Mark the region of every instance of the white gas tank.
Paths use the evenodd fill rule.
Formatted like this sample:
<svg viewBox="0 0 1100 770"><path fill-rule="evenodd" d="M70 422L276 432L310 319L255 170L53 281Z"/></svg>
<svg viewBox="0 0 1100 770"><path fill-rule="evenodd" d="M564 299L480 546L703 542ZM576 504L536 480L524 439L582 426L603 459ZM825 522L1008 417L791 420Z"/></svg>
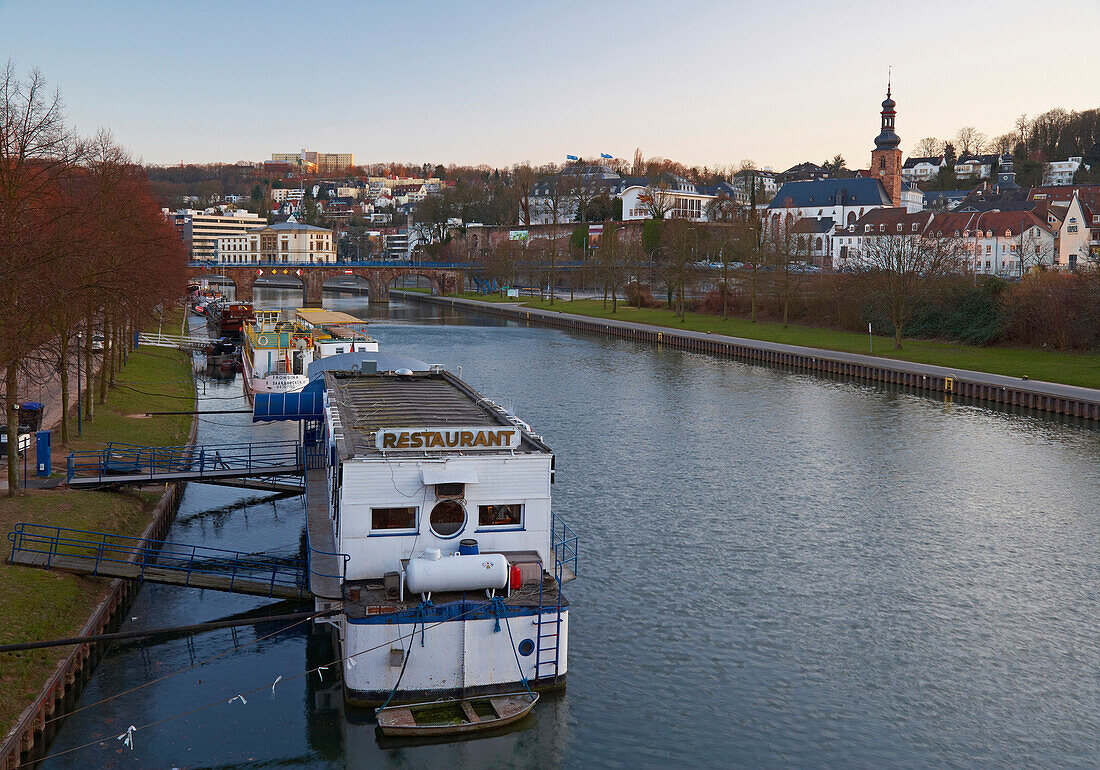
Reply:
<svg viewBox="0 0 1100 770"><path fill-rule="evenodd" d="M432 554L426 554L429 558L411 558L405 569L405 584L408 591L419 594L432 592L481 590L486 589L505 589L509 580L509 563L504 555L498 553L457 555L431 559Z"/></svg>

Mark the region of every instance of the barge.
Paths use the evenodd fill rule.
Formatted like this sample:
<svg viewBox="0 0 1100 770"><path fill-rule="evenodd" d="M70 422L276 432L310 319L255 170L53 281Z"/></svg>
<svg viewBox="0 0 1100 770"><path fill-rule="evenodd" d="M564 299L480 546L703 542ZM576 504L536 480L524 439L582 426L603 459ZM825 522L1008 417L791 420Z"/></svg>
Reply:
<svg viewBox="0 0 1100 770"><path fill-rule="evenodd" d="M311 386L295 397L265 396L264 407L312 404L317 413L304 423L307 451L307 502L310 587L318 609L339 612L316 622L330 625L341 656L344 700L354 707L483 696L564 686L568 667L569 605L561 586L576 575L577 537L551 510L554 453L531 429L442 368L391 354L378 354L373 361L361 356L349 372L313 365Z"/></svg>
<svg viewBox="0 0 1100 770"><path fill-rule="evenodd" d="M366 333L367 324L348 314L322 310L298 309L292 319L281 320L281 311L255 309L251 323L245 325L241 354L246 392L250 397L257 393L290 393L299 391L309 383L308 369L312 363L328 356L356 352L373 352L378 350L378 343Z"/></svg>

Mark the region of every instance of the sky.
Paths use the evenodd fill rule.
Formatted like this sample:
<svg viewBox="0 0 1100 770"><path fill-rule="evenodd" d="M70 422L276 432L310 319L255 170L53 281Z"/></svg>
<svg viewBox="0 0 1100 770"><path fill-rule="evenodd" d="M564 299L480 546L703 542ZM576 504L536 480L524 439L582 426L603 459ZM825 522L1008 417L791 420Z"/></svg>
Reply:
<svg viewBox="0 0 1100 770"><path fill-rule="evenodd" d="M750 2L561 1L470 2L417 0L337 2L69 2L0 0L0 49L23 73L36 66L61 91L71 122L83 133L107 126L122 145L147 163L165 164L267 160L272 152L353 152L356 163L397 162L507 165L564 161L566 155L632 157L636 150L693 165L726 166L748 159L775 169L843 154L852 168L867 167L891 65L898 131L906 154L924 136L948 137L967 124L993 136L1010 131L1020 113L1100 107L1100 4L1097 0L905 2L769 0Z"/></svg>

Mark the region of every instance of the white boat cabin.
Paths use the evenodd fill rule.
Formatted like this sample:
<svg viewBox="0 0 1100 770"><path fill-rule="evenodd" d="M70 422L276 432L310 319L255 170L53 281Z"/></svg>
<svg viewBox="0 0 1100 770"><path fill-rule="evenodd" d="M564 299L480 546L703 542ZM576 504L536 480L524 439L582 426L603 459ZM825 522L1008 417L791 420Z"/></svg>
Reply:
<svg viewBox="0 0 1100 770"><path fill-rule="evenodd" d="M462 540L476 540L480 553L536 553L542 565L552 565L550 488L553 478L553 453L539 438L448 372L437 370L412 374L326 372L328 434L336 450L331 516L337 551L348 555L346 581L380 580L388 573L403 573L406 561L437 548L444 557L458 552Z"/></svg>

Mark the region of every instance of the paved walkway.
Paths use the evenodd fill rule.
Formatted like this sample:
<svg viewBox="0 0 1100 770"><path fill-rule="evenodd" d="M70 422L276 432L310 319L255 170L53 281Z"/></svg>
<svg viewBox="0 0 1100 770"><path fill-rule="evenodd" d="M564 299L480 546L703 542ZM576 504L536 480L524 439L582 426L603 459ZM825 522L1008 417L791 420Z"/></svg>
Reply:
<svg viewBox="0 0 1100 770"><path fill-rule="evenodd" d="M1004 387L1051 397L1072 399L1100 404L1100 390L974 371L913 362L877 356L864 355L693 331L661 326L587 316L505 304L503 308L522 317L529 314L531 318L569 318L615 328L641 330L704 340L717 340L747 347L875 367L883 367L899 371L938 377L950 376L970 382L997 387ZM413 293L397 292L404 296L438 302L442 301L475 309L500 312L502 303L444 297L429 297Z"/></svg>

